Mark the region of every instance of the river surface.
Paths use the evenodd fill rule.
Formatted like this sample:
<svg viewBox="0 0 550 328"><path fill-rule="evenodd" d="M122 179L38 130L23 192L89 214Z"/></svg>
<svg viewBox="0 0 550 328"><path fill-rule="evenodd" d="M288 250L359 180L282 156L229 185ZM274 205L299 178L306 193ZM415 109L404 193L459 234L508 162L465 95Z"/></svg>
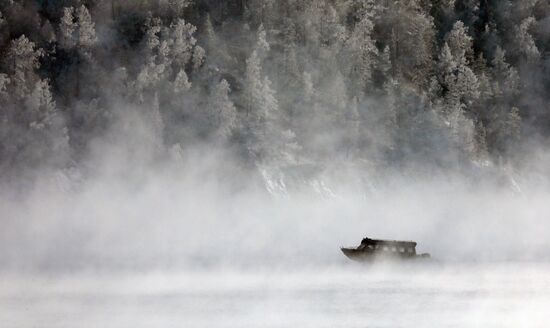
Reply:
<svg viewBox="0 0 550 328"><path fill-rule="evenodd" d="M530 263L455 264L412 265L348 266L341 268L311 268L296 270L264 269L131 273L84 272L69 274L25 274L5 273L0 275L0 326L8 328L25 327L95 327L99 328L120 327L136 328L149 327L414 327L550 327L550 264Z"/></svg>

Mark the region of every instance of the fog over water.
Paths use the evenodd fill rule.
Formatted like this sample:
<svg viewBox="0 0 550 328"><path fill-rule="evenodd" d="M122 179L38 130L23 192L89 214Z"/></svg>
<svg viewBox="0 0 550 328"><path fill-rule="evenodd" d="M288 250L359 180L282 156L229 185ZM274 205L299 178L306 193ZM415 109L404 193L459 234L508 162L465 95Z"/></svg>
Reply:
<svg viewBox="0 0 550 328"><path fill-rule="evenodd" d="M277 191L277 180L262 185L265 177L241 178L249 173L231 167L231 159L211 151L197 150L186 153L181 161L155 164L155 169L129 165L123 160L98 159L97 176L74 186L55 176L37 184L34 192L16 198L6 191L2 200L4 227L1 232L0 320L9 327L390 327L414 325L424 327L545 327L550 299L550 266L548 262L548 215L550 211L544 184L527 189L518 182L493 178L473 179L451 173L419 179L395 172L383 177L372 177L368 188L356 183L354 170L317 180L313 179L293 190ZM418 252L430 252L434 260L408 263L355 264L343 256L338 247L357 245L365 235L376 238L415 239Z"/></svg>
<svg viewBox="0 0 550 328"><path fill-rule="evenodd" d="M116 163L111 159L101 159L94 170L99 175L79 183L74 183L53 175L36 185L32 192L2 192L3 224L0 253L4 269L56 271L90 269L112 270L190 269L219 268L280 268L322 266L347 262L339 251L339 246L356 246L363 237L414 240L419 243L418 252L430 252L437 261L463 261L548 260L548 243L550 205L545 185L540 183L532 188L528 180L517 181L510 178L481 176L477 179L450 173L415 178L399 172L372 176L360 175L351 168L327 172L294 186L269 176L253 175L234 166L229 157L203 149L182 154L185 159L145 167L122 161Z"/></svg>

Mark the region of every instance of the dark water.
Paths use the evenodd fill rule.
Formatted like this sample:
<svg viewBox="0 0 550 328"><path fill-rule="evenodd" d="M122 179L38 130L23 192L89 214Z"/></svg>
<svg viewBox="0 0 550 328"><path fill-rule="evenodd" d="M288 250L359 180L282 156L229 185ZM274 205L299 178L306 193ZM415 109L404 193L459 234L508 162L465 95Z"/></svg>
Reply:
<svg viewBox="0 0 550 328"><path fill-rule="evenodd" d="M397 266L372 268L358 267L280 271L260 270L243 272L231 271L113 274L85 273L55 276L3 274L0 278L0 327L241 327L539 327L547 327L550 323L550 265L527 263L492 263L488 264L451 264L426 267Z"/></svg>

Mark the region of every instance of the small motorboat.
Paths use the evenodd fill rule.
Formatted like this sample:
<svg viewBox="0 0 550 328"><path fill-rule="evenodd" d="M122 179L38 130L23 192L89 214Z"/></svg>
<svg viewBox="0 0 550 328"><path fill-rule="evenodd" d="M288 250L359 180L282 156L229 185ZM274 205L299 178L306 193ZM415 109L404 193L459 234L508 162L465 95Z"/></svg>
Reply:
<svg viewBox="0 0 550 328"><path fill-rule="evenodd" d="M371 239L367 237L362 240L360 245L354 248L342 247L341 250L346 256L352 260L363 262L378 259L407 259L430 258L430 253L417 254L416 249L417 242L411 241L385 240L375 239Z"/></svg>

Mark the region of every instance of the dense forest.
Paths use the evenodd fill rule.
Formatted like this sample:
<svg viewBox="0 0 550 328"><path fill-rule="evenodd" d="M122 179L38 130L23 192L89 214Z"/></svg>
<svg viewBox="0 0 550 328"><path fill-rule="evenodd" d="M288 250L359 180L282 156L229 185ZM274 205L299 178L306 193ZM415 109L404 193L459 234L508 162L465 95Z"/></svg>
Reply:
<svg viewBox="0 0 550 328"><path fill-rule="evenodd" d="M238 0L1 0L0 5L0 173L2 181L30 180L43 169L58 171L85 170L85 163L96 150L97 141L118 129L126 131L128 145L138 152L143 143L156 150L153 158L135 157L147 161L173 156L196 144L227 150L248 167L283 169L339 163L366 170L407 165L465 169L522 165L522 146L534 140L545 142L550 135L550 3L546 0ZM135 141L132 129L145 129L131 118L139 116L148 128Z"/></svg>

